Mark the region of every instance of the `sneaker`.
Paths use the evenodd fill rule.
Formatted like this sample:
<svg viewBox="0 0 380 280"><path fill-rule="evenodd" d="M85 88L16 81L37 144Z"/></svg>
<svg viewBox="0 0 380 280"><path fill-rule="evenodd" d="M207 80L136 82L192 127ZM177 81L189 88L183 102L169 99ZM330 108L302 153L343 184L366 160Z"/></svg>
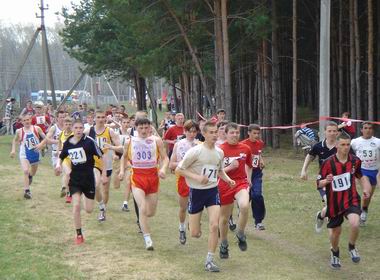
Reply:
<svg viewBox="0 0 380 280"><path fill-rule="evenodd" d="M70 195L66 195L66 201L64 202L69 203L73 202L72 201L72 197Z"/></svg>
<svg viewBox="0 0 380 280"><path fill-rule="evenodd" d="M367 212L363 210L360 216L360 226L365 226L366 224L368 214Z"/></svg>
<svg viewBox="0 0 380 280"><path fill-rule="evenodd" d="M123 203L121 210L127 212L129 212L130 211L128 205L128 204Z"/></svg>
<svg viewBox="0 0 380 280"><path fill-rule="evenodd" d="M25 190L24 194L24 198L27 199L31 199L32 198L32 194L30 190L28 189L26 190Z"/></svg>
<svg viewBox="0 0 380 280"><path fill-rule="evenodd" d="M67 192L66 191L66 187L62 186L64 187L61 188L60 197L64 197L65 196Z"/></svg>
<svg viewBox="0 0 380 280"><path fill-rule="evenodd" d="M82 244L84 241L83 235L77 235L77 237L75 239L75 244L78 245Z"/></svg>
<svg viewBox="0 0 380 280"><path fill-rule="evenodd" d="M349 253L351 258L354 263L359 263L361 259L359 254L356 248L348 251L350 252Z"/></svg>
<svg viewBox="0 0 380 280"><path fill-rule="evenodd" d="M320 219L319 216L321 213L321 211L318 211L315 219L315 229L316 233L320 233L322 232L322 228L324 221L324 219Z"/></svg>
<svg viewBox="0 0 380 280"><path fill-rule="evenodd" d="M265 227L263 223L258 223L258 225L257 223L255 227L256 229L262 231L260 230L265 230Z"/></svg>
<svg viewBox="0 0 380 280"><path fill-rule="evenodd" d="M337 269L337 270L341 268L340 260L339 257L334 256L331 252L331 259L330 264L331 268L336 269Z"/></svg>
<svg viewBox="0 0 380 280"><path fill-rule="evenodd" d="M146 249L146 250L151 251L153 251L154 250L153 243L151 239L145 241Z"/></svg>
<svg viewBox="0 0 380 280"><path fill-rule="evenodd" d="M98 217L98 221L101 222L105 221L106 219L105 210L100 210Z"/></svg>
<svg viewBox="0 0 380 280"><path fill-rule="evenodd" d="M238 240L238 245L241 251L246 251L247 249L246 235L244 235L241 237L240 238L237 234L236 236Z"/></svg>
<svg viewBox="0 0 380 280"><path fill-rule="evenodd" d="M232 215L229 219L228 224L229 222L229 228L232 232L233 231L236 229L236 225L233 220Z"/></svg>
<svg viewBox="0 0 380 280"><path fill-rule="evenodd" d="M209 272L220 272L220 270L218 266L212 261L210 261L206 263L205 266L205 270Z"/></svg>
<svg viewBox="0 0 380 280"><path fill-rule="evenodd" d="M179 238L180 244L184 245L186 242L186 232L184 231L179 231L180 235L179 233Z"/></svg>
<svg viewBox="0 0 380 280"><path fill-rule="evenodd" d="M225 247L222 243L220 246L220 248L219 255L221 259L225 259L229 258L229 254L228 243Z"/></svg>

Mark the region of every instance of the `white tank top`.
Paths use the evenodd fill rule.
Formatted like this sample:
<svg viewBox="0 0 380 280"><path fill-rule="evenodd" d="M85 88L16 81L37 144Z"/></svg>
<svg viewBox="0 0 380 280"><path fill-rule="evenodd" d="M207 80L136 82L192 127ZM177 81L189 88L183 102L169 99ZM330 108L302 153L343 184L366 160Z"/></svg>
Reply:
<svg viewBox="0 0 380 280"><path fill-rule="evenodd" d="M53 137L54 140L58 140L59 134L60 134L62 130L56 125L58 124L54 124L55 128L55 131ZM52 150L55 151L59 150L58 149L58 144L52 144L51 147L52 145Z"/></svg>
<svg viewBox="0 0 380 280"><path fill-rule="evenodd" d="M157 144L154 137L148 137L144 139L137 137L131 137L130 148L130 152L131 152L130 156L133 168L139 168L144 169L153 168L157 167L158 162L157 159Z"/></svg>
<svg viewBox="0 0 380 280"><path fill-rule="evenodd" d="M197 145L194 140L193 142L188 141L186 138L181 140L176 144L176 151L177 161L181 161L184 157L187 151L191 148Z"/></svg>

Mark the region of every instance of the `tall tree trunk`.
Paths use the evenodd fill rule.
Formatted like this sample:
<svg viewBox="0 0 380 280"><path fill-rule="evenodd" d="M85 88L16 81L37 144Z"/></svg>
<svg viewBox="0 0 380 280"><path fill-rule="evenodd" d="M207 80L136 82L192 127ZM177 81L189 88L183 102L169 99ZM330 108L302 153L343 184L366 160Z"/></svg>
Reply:
<svg viewBox="0 0 380 280"><path fill-rule="evenodd" d="M362 114L362 108L361 104L362 98L361 92L360 75L361 70L360 55L360 36L359 32L358 13L358 0L354 0L354 18L355 50L355 72L356 94L356 110L357 118L360 119L363 117Z"/></svg>
<svg viewBox="0 0 380 280"><path fill-rule="evenodd" d="M338 84L339 98L338 107L339 115L346 111L345 108L344 100L346 99L344 96L344 89L343 62L343 3L342 5L343 0L339 0L339 17L338 38Z"/></svg>
<svg viewBox="0 0 380 280"><path fill-rule="evenodd" d="M280 104L280 100L279 81L280 77L279 64L279 58L278 29L277 6L277 0L272 0L272 99L272 125L279 125ZM273 148L279 148L280 144L279 134L278 130L273 130Z"/></svg>
<svg viewBox="0 0 380 280"><path fill-rule="evenodd" d="M356 0L349 0L349 37L350 59L349 65L350 69L350 93L351 113L353 118L357 118L356 95L356 90L355 61L355 38L354 17L354 1Z"/></svg>
<svg viewBox="0 0 380 280"><path fill-rule="evenodd" d="M377 25L377 91L376 96L377 104L376 109L377 107L377 118L380 118L380 18L378 17L376 17ZM379 15L380 13L380 4L377 0L376 3L377 11L377 15Z"/></svg>
<svg viewBox="0 0 380 280"><path fill-rule="evenodd" d="M268 44L267 40L264 39L262 43L263 45L262 53L263 59L262 57L263 67L263 79L264 85L263 96L264 110L263 114L264 118L264 125L267 126L271 126L272 102L273 100L271 95L270 82L269 64L268 51ZM267 130L265 134L266 138L266 143L270 146L272 146L272 135L271 131Z"/></svg>
<svg viewBox="0 0 380 280"><path fill-rule="evenodd" d="M227 16L228 12L227 11L227 0L221 0L221 6L222 24L223 46L223 58L224 80L224 84L225 104L230 106L225 107L227 118L233 120L234 116L232 116L232 101L231 80L230 65L229 44L228 27Z"/></svg>
<svg viewBox="0 0 380 280"><path fill-rule="evenodd" d="M293 0L293 10L292 31L292 35L293 57L293 67L292 88L292 125L296 125L297 121L297 0ZM296 141L295 137L291 137L293 138L293 146L296 147ZM295 126L292 130L292 134L295 135L296 131L296 130Z"/></svg>
<svg viewBox="0 0 380 280"><path fill-rule="evenodd" d="M374 79L373 58L373 39L374 35L373 18L373 2L372 0L368 0L368 119L370 120L374 120Z"/></svg>
<svg viewBox="0 0 380 280"><path fill-rule="evenodd" d="M223 43L222 24L221 17L222 19L221 11L220 0L214 0L214 34L215 38L214 42L215 62L215 79L216 91L215 89L216 106L219 108L225 108L226 106L225 102L224 79L224 72L223 63L224 59L223 52Z"/></svg>

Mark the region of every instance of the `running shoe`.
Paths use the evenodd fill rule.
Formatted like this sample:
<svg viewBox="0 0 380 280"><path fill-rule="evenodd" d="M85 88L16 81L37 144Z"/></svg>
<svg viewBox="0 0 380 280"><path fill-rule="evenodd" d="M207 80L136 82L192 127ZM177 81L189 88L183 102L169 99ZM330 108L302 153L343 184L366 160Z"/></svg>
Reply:
<svg viewBox="0 0 380 280"><path fill-rule="evenodd" d="M363 210L360 216L360 226L365 226L366 224L367 219L368 215L368 212L367 212Z"/></svg>
<svg viewBox="0 0 380 280"><path fill-rule="evenodd" d="M66 187L62 186L60 194L60 197L64 197L65 196L67 192L66 191Z"/></svg>
<svg viewBox="0 0 380 280"><path fill-rule="evenodd" d="M32 198L32 194L30 190L28 189L26 190L25 190L24 194L24 198L27 199L31 199Z"/></svg>
<svg viewBox="0 0 380 280"><path fill-rule="evenodd" d="M128 206L128 204L123 203L121 210L127 212L131 211L130 210Z"/></svg>
<svg viewBox="0 0 380 280"><path fill-rule="evenodd" d="M220 247L219 255L221 259L225 259L229 258L229 253L228 244L226 245L221 244Z"/></svg>
<svg viewBox="0 0 380 280"><path fill-rule="evenodd" d="M240 237L237 234L236 236L238 240L238 245L241 251L246 251L247 249L246 235L244 235Z"/></svg>
<svg viewBox="0 0 380 280"><path fill-rule="evenodd" d="M337 270L341 268L340 260L339 257L334 256L332 252L331 254L331 258L330 265L332 269L336 269Z"/></svg>
<svg viewBox="0 0 380 280"><path fill-rule="evenodd" d="M84 241L83 235L77 235L75 239L75 244L78 245L82 244Z"/></svg>
<svg viewBox="0 0 380 280"><path fill-rule="evenodd" d="M316 233L320 233L322 232L322 228L324 221L324 219L320 219L319 216L320 218L321 211L318 211L315 219L315 229Z"/></svg>
<svg viewBox="0 0 380 280"><path fill-rule="evenodd" d="M233 220L232 215L229 219L228 224L229 222L229 228L232 232L233 231L236 229L236 225Z"/></svg>
<svg viewBox="0 0 380 280"><path fill-rule="evenodd" d="M179 233L179 238L180 244L184 245L186 242L186 232L184 231L179 231L180 235Z"/></svg>
<svg viewBox="0 0 380 280"><path fill-rule="evenodd" d="M98 217L98 221L101 222L105 221L106 219L105 210L100 210Z"/></svg>
<svg viewBox="0 0 380 280"><path fill-rule="evenodd" d="M154 250L153 243L151 239L147 240L145 240L145 242L146 250L151 251L153 251Z"/></svg>
<svg viewBox="0 0 380 280"><path fill-rule="evenodd" d="M69 203L73 202L72 201L72 197L70 195L66 195L66 201L64 202Z"/></svg>
<svg viewBox="0 0 380 280"><path fill-rule="evenodd" d="M220 270L218 266L212 261L208 261L210 262L206 262L205 266L205 270L209 272L220 272Z"/></svg>
<svg viewBox="0 0 380 280"><path fill-rule="evenodd" d="M261 230L265 230L265 227L263 223L259 223L257 224L256 224L255 228L258 230L263 231Z"/></svg>
<svg viewBox="0 0 380 280"><path fill-rule="evenodd" d="M355 263L359 263L361 259L359 254L356 248L353 249L348 251L353 262Z"/></svg>

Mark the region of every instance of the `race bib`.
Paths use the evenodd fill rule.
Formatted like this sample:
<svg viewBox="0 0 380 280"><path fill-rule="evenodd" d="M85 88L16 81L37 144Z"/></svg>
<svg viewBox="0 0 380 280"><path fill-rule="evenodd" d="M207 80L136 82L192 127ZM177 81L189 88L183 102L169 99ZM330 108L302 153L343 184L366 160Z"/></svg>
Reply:
<svg viewBox="0 0 380 280"><path fill-rule="evenodd" d="M97 139L96 137L97 143L99 147L99 148L103 150L104 148L104 144L107 143L107 138L105 137L97 137Z"/></svg>
<svg viewBox="0 0 380 280"><path fill-rule="evenodd" d="M30 150L34 149L37 145L38 144L35 138L34 137L30 137L30 138L25 139L25 145L28 150Z"/></svg>
<svg viewBox="0 0 380 280"><path fill-rule="evenodd" d="M70 149L68 150L69 156L71 161L74 165L84 163L87 161L86 154L83 148L81 147L79 148Z"/></svg>
<svg viewBox="0 0 380 280"><path fill-rule="evenodd" d="M123 147L129 138L129 135L120 135L121 146L122 145Z"/></svg>
<svg viewBox="0 0 380 280"><path fill-rule="evenodd" d="M339 192L344 191L350 188L351 186L351 174L348 172L345 173L340 175L333 176L332 187L334 192Z"/></svg>
<svg viewBox="0 0 380 280"><path fill-rule="evenodd" d="M368 150L363 150L362 153L362 160L374 160L376 157L376 150L370 149L366 149Z"/></svg>
<svg viewBox="0 0 380 280"><path fill-rule="evenodd" d="M36 124L41 125L41 124L45 124L46 122L45 116L37 116L36 119Z"/></svg>
<svg viewBox="0 0 380 280"><path fill-rule="evenodd" d="M210 182L217 182L217 177L218 169L213 165L207 165L209 164L202 166L202 175L207 177Z"/></svg>
<svg viewBox="0 0 380 280"><path fill-rule="evenodd" d="M252 158L252 164L253 168L257 168L259 165L260 156L258 155L254 155Z"/></svg>

